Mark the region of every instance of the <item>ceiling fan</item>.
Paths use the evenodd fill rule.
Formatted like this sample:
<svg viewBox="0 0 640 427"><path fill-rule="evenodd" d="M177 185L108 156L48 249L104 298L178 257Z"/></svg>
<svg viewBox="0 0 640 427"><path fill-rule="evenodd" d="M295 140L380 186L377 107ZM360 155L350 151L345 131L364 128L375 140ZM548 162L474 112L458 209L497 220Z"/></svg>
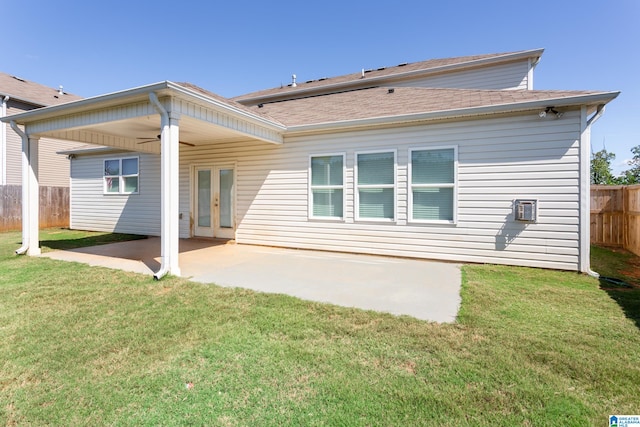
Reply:
<svg viewBox="0 0 640 427"><path fill-rule="evenodd" d="M161 135L157 135L156 138L153 138L139 137L135 139L141 139L144 141L139 141L138 144L142 144L152 142L159 142L161 139ZM181 141L178 142L181 144L186 145L191 147L195 147L195 144L190 143Z"/></svg>

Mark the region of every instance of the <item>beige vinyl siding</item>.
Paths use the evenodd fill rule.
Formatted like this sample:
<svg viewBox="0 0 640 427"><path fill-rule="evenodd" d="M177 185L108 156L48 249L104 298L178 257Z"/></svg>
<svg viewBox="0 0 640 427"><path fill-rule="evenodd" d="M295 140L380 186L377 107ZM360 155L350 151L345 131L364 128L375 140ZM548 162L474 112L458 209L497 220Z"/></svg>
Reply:
<svg viewBox="0 0 640 427"><path fill-rule="evenodd" d="M529 65L527 60L471 70L446 73L430 76L429 77L394 83L385 84L385 86L448 88L469 89L527 89L528 85Z"/></svg>
<svg viewBox="0 0 640 427"><path fill-rule="evenodd" d="M561 120L541 119L533 112L525 116L397 128L289 138L280 146L257 142L233 142L181 149L181 212L191 212L190 172L192 165L235 162L237 181L236 236L239 243L378 254L468 262L483 262L578 270L578 218L579 112L567 112ZM458 225L407 224L407 165L409 147L458 146ZM354 161L357 150L397 150L397 220L393 223L374 223L354 220ZM308 220L308 160L311 153L346 152L346 187L345 222ZM513 201L519 198L539 200L539 221L535 224L516 223L513 218ZM189 220L183 217L180 237L189 237Z"/></svg>
<svg viewBox="0 0 640 427"><path fill-rule="evenodd" d="M73 141L69 141L46 138L42 138L39 142L38 155L39 168L38 166L39 182L40 186L68 187L70 182L70 177L69 173L70 167L69 162L66 156L57 154L58 151L68 150L84 144ZM22 141L19 135L7 124L6 167L6 177L8 185L22 185ZM10 100L8 111L8 115L15 114L34 109L34 107L26 104Z"/></svg>
<svg viewBox="0 0 640 427"><path fill-rule="evenodd" d="M71 168L72 183L71 190L71 228L76 229L149 235L159 235L160 231L160 156L151 154L121 153L112 154L79 156L73 160ZM124 195L114 194L103 194L103 163L105 159L112 159L139 156L139 194Z"/></svg>
<svg viewBox="0 0 640 427"><path fill-rule="evenodd" d="M6 185L22 185L21 164L22 142L20 137L8 125L7 134L6 147Z"/></svg>
<svg viewBox="0 0 640 427"><path fill-rule="evenodd" d="M192 170L195 166L233 164L236 168L236 239L238 243L388 255L465 262L493 263L576 270L579 262L579 155L580 112L569 111L560 119L540 119L535 111L526 115L459 122L445 122L418 126L293 137L288 137L282 145L253 141L232 141L180 148L180 238L190 237L193 212ZM72 228L159 235L160 169L158 155L140 154L140 194L125 196L102 195L102 161L116 155L80 156L72 162ZM407 177L409 148L456 146L458 150L458 171L457 224L426 224L408 223L408 186ZM354 221L354 164L356 151L397 150L396 222ZM345 152L345 221L308 219L308 178L309 156L332 152ZM528 224L514 221L514 199L538 199L538 223Z"/></svg>
<svg viewBox="0 0 640 427"><path fill-rule="evenodd" d="M69 161L65 155L56 154L58 151L71 149L81 145L77 142L65 141L42 138L39 142L38 153L39 155L38 160L39 164L38 168L39 180L40 186L68 187L70 182L69 177L70 166ZM7 132L7 185L22 185L22 142L20 137L11 129Z"/></svg>

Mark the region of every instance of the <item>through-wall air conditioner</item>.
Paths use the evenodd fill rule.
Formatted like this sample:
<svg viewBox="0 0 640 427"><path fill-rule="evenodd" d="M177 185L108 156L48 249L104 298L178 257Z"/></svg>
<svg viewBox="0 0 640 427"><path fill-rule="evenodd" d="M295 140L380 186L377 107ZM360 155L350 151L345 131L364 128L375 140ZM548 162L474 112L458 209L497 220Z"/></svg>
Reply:
<svg viewBox="0 0 640 427"><path fill-rule="evenodd" d="M537 200L515 200L515 220L517 221L535 223L537 220Z"/></svg>

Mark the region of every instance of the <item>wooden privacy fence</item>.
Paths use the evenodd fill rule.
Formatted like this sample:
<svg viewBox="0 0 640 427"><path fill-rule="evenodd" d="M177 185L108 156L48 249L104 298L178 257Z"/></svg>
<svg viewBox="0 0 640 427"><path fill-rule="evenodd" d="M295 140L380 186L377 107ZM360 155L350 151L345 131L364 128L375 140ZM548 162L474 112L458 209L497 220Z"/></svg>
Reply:
<svg viewBox="0 0 640 427"><path fill-rule="evenodd" d="M593 185L591 189L591 243L603 245L620 246L640 256L640 185L626 186L615 186Z"/></svg>
<svg viewBox="0 0 640 427"><path fill-rule="evenodd" d="M70 195L69 188L65 187L40 187L39 196L39 220L41 228L50 227L68 227L69 223ZM22 222L22 187L18 185L10 185L6 186L0 186L0 232L15 230L20 230Z"/></svg>

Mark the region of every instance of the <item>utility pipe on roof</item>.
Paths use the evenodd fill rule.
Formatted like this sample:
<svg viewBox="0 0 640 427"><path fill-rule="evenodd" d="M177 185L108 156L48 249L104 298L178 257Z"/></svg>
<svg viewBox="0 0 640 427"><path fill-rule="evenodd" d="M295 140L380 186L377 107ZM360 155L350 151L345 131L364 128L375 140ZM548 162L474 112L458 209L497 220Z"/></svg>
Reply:
<svg viewBox="0 0 640 427"><path fill-rule="evenodd" d="M29 197L29 183L28 172L29 164L29 138L27 134L18 127L14 120L10 120L10 127L21 137L22 143L22 246L14 252L18 255L25 254L29 248L30 235L29 218L29 211L27 201Z"/></svg>
<svg viewBox="0 0 640 427"><path fill-rule="evenodd" d="M156 110L161 117L161 129L162 129L169 124L169 114L159 101L156 94L153 92L149 92L149 100ZM162 243L162 239L168 238L168 236L163 235L164 233L163 227L161 226L161 247L162 251L161 256L161 265L159 271L154 274L154 279L159 280L166 275L169 271L170 266L168 261L167 261L169 254L164 253L164 244ZM163 221L168 221L168 218L163 218ZM161 215L164 216L164 210L162 210Z"/></svg>

